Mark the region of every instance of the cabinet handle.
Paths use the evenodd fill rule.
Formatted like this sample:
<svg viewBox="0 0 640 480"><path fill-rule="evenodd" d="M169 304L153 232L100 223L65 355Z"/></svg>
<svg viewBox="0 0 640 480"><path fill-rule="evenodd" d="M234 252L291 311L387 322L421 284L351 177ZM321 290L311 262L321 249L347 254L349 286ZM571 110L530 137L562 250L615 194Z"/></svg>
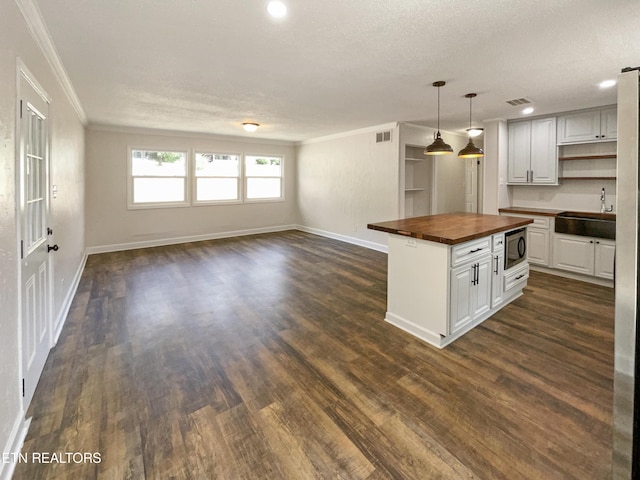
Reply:
<svg viewBox="0 0 640 480"><path fill-rule="evenodd" d="M593 244L594 243L593 240L590 240L590 244Z"/></svg>
<svg viewBox="0 0 640 480"><path fill-rule="evenodd" d="M496 261L494 273L497 275L499 274L499 257L497 256L495 256L495 261Z"/></svg>
<svg viewBox="0 0 640 480"><path fill-rule="evenodd" d="M515 276L515 280L518 280L524 277L526 275L522 274L520 275L516 277Z"/></svg>
<svg viewBox="0 0 640 480"><path fill-rule="evenodd" d="M478 248L476 249L470 250L469 254L470 253L475 253L482 250L484 248Z"/></svg>

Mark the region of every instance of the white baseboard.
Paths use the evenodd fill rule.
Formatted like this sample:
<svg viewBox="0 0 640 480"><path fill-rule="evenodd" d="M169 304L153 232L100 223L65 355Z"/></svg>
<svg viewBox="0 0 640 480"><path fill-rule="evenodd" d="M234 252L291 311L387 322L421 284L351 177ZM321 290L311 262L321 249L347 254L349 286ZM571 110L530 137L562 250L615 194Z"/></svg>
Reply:
<svg viewBox="0 0 640 480"><path fill-rule="evenodd" d="M270 233L298 229L297 225L281 225L279 226L265 227L223 232L190 236L177 237L126 243L88 247L84 250L86 255L112 252L154 247L217 239L244 236L265 233Z"/></svg>
<svg viewBox="0 0 640 480"><path fill-rule="evenodd" d="M77 290L88 256L85 252L74 276L73 280L54 323L52 342L52 347L56 345L64 325Z"/></svg>
<svg viewBox="0 0 640 480"><path fill-rule="evenodd" d="M20 452L29 429L31 418L27 419L23 419L24 412L20 408L20 411L12 429L10 436L5 447L2 451L5 454L9 454L10 461L6 463L0 459L0 480L10 480L14 472Z"/></svg>
<svg viewBox="0 0 640 480"><path fill-rule="evenodd" d="M296 229L304 232L326 237L374 250L379 251L384 253L388 253L388 246L386 245L368 241L357 238L331 232L301 225L297 225Z"/></svg>

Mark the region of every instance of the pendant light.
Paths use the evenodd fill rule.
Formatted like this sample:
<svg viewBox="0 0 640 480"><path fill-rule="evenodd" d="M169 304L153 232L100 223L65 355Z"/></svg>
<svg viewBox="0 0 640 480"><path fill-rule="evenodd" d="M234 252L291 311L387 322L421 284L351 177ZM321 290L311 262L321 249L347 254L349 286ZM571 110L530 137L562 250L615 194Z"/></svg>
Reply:
<svg viewBox="0 0 640 480"><path fill-rule="evenodd" d="M444 86L447 83L443 81L437 81L433 83L433 86L438 88L438 107L437 128L437 132L435 136L434 142L426 148L424 153L427 155L442 155L454 153L451 146L445 143L441 136L439 129L440 103L440 87Z"/></svg>
<svg viewBox="0 0 640 480"><path fill-rule="evenodd" d="M485 156L483 150L476 146L473 142L472 136L470 132L472 129L471 125L472 121L472 99L478 95L475 93L469 93L464 96L469 99L470 109L469 118L469 129L467 130L469 133L469 141L466 147L465 147L458 153L458 157L463 158L476 158Z"/></svg>

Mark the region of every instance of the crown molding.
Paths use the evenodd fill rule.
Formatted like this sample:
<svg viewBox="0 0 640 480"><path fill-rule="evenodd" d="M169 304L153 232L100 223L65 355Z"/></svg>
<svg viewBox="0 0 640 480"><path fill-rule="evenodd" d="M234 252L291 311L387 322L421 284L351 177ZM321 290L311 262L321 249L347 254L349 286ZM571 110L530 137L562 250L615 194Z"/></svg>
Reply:
<svg viewBox="0 0 640 480"><path fill-rule="evenodd" d="M64 66L59 56L46 25L42 17L40 10L34 0L15 0L18 7L26 21L27 28L38 45L49 63L76 113L84 126L88 125L87 117Z"/></svg>

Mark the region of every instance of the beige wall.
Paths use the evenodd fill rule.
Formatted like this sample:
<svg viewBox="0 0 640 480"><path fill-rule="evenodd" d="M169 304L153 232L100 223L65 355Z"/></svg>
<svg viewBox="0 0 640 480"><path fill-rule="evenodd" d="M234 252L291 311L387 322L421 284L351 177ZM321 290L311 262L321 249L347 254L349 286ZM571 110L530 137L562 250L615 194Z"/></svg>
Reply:
<svg viewBox="0 0 640 480"><path fill-rule="evenodd" d="M19 331L19 306L16 210L16 130L17 62L19 57L52 99L49 111L51 122L51 181L58 186L59 196L51 201L51 223L55 234L54 241L60 245L60 251L53 256L54 289L53 308L54 320L61 317L61 312L77 271L82 264L84 243L84 171L83 167L84 145L84 128L68 100L49 64L28 31L24 18L13 1L4 1L0 18L0 234L0 350L0 446L3 452L10 452L16 439L17 431L23 418L21 395ZM0 463L0 479L11 466Z"/></svg>
<svg viewBox="0 0 640 480"><path fill-rule="evenodd" d="M364 245L370 242L379 246L386 246L386 234L366 229L368 223L398 218L398 127L387 125L304 142L298 148L298 203L300 211L300 225L338 238L343 237ZM392 129L392 142L375 143L375 132Z"/></svg>
<svg viewBox="0 0 640 480"><path fill-rule="evenodd" d="M168 132L92 127L87 130L86 187L86 245L92 251L109 250L164 243L173 240L179 241L194 237L202 237L248 230L266 229L295 224L297 219L295 175L296 170L295 149L293 143L243 140L239 137L218 137L211 135L182 134L177 132ZM285 200L277 202L128 210L127 205L127 159L129 147L167 149L193 149L229 153L268 154L284 156Z"/></svg>

